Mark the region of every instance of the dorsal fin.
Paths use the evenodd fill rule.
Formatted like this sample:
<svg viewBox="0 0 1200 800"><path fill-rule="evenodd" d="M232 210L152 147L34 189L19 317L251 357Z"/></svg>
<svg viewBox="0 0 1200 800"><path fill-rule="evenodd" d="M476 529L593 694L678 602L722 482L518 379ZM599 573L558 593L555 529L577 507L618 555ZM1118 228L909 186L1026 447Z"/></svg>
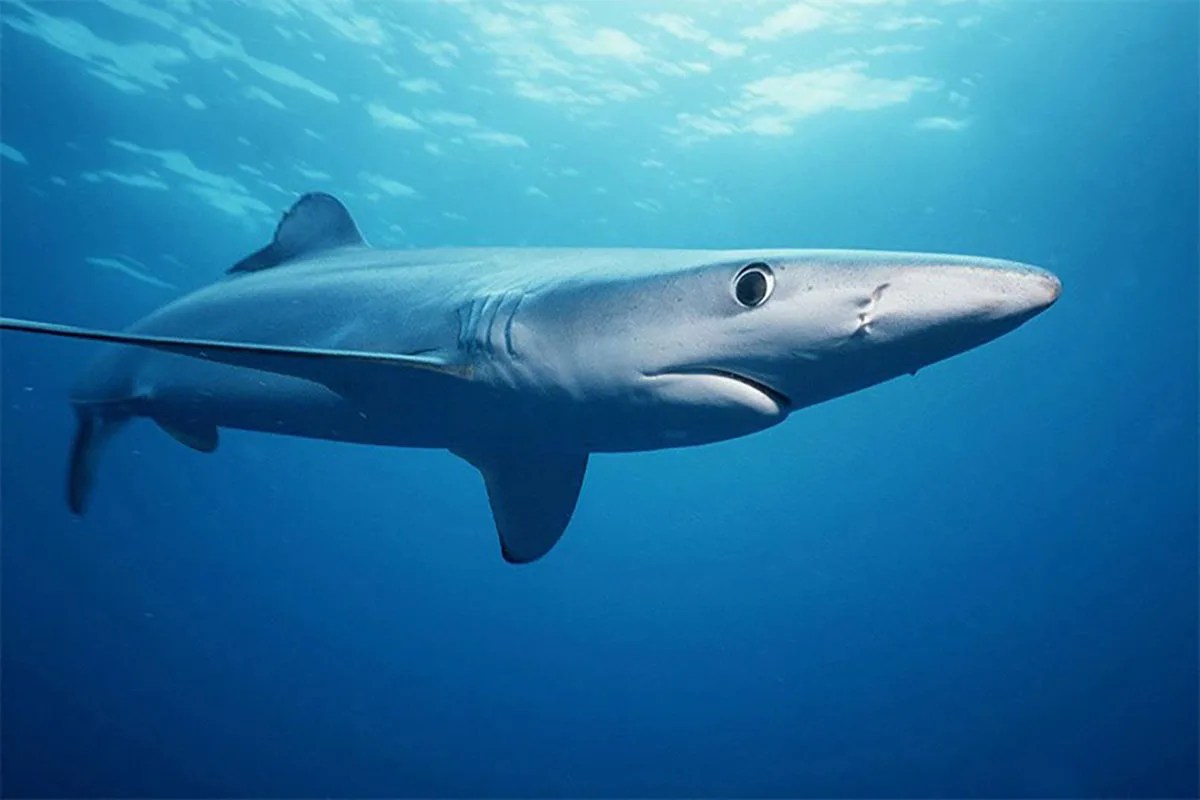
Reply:
<svg viewBox="0 0 1200 800"><path fill-rule="evenodd" d="M311 255L334 248L349 246L368 246L348 210L338 199L326 193L309 193L302 196L281 218L271 243L235 264L227 273L250 272L271 268L295 259Z"/></svg>

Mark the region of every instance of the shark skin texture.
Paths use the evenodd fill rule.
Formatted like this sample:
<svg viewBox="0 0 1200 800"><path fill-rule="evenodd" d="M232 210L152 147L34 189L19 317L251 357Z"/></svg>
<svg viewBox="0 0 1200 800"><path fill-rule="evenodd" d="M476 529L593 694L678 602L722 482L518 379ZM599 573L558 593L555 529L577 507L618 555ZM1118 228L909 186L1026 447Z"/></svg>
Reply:
<svg viewBox="0 0 1200 800"><path fill-rule="evenodd" d="M470 248L390 251L369 247L345 206L328 194L307 194L284 215L271 243L234 265L224 278L166 305L120 333L8 318L0 319L0 329L108 342L71 393L79 427L70 454L68 503L82 514L104 444L131 418L147 417L182 444L205 453L217 449L221 427L380 446L447 449L473 464L484 478L505 561L524 564L540 558L558 542L574 511L590 453L633 452L704 444L740 437L774 426L799 409L878 384L972 349L1013 330L1053 304L1062 290L1058 279L1044 270L1013 262L967 256L873 251Z"/></svg>

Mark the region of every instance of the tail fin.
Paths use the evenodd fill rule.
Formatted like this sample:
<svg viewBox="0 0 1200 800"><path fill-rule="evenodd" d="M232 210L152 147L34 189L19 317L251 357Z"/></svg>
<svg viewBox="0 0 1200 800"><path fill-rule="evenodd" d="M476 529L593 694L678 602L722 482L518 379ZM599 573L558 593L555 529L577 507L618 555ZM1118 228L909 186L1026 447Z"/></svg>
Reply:
<svg viewBox="0 0 1200 800"><path fill-rule="evenodd" d="M105 416L86 406L76 406L77 429L70 453L70 458L67 491L67 499L70 510L77 515L82 515L93 483L96 469L102 449L107 442L124 424L127 418Z"/></svg>

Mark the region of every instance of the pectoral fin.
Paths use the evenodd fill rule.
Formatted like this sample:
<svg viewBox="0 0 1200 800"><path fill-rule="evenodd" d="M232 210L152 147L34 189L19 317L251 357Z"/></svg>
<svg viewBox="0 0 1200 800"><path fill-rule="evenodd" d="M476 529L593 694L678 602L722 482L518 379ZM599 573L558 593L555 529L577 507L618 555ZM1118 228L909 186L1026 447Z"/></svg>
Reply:
<svg viewBox="0 0 1200 800"><path fill-rule="evenodd" d="M471 377L470 365L454 364L432 355L412 355L212 340L93 330L64 325L0 317L0 330L10 330L144 347L230 365L303 378L335 388L353 382L364 374L381 375L380 370L417 369L464 378Z"/></svg>
<svg viewBox="0 0 1200 800"><path fill-rule="evenodd" d="M472 463L483 475L500 542L502 555L506 562L517 564L533 562L546 554L560 539L574 511L585 474L588 458L586 453L507 452L478 455L459 452L460 456Z"/></svg>

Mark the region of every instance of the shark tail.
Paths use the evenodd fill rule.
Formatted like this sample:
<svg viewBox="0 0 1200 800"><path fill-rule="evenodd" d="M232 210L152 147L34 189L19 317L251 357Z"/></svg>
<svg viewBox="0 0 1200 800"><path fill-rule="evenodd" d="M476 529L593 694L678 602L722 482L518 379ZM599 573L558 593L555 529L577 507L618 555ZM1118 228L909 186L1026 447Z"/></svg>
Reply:
<svg viewBox="0 0 1200 800"><path fill-rule="evenodd" d="M67 486L67 502L72 513L82 515L92 488L100 456L104 447L114 434L122 428L129 418L126 414L105 413L102 406L79 404L75 406L77 418L77 428L70 452Z"/></svg>

